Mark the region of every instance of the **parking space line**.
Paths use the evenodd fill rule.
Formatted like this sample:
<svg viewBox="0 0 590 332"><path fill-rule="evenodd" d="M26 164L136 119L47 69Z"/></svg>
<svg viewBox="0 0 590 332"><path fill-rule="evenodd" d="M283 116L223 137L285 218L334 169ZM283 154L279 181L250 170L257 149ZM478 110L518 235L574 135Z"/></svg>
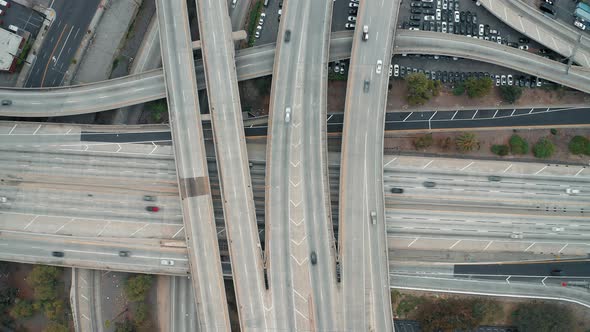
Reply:
<svg viewBox="0 0 590 332"><path fill-rule="evenodd" d="M534 108L531 108L531 109L528 114L531 114L533 112Z"/></svg>
<svg viewBox="0 0 590 332"><path fill-rule="evenodd" d="M433 160L429 161L424 167L423 165L423 169L425 169L429 166L435 161Z"/></svg>
<svg viewBox="0 0 590 332"><path fill-rule="evenodd" d="M513 116L516 110L517 109L513 109L513 110L510 116Z"/></svg>
<svg viewBox="0 0 590 332"><path fill-rule="evenodd" d="M410 114L405 118L404 118L402 122L405 122L413 113L414 112L410 112Z"/></svg>
<svg viewBox="0 0 590 332"><path fill-rule="evenodd" d="M504 173L506 173L513 165L514 164L510 164L503 172Z"/></svg>
<svg viewBox="0 0 590 332"><path fill-rule="evenodd" d="M462 171L466 169L475 163L473 162L470 163L464 167L460 169Z"/></svg>
<svg viewBox="0 0 590 332"><path fill-rule="evenodd" d="M409 247L413 245L419 238L417 237L407 246Z"/></svg>
<svg viewBox="0 0 590 332"><path fill-rule="evenodd" d="M472 121L476 116L478 112L478 111L477 109L472 118Z"/></svg>
<svg viewBox="0 0 590 332"><path fill-rule="evenodd" d="M499 110L496 110L492 118L495 118Z"/></svg>
<svg viewBox="0 0 590 332"><path fill-rule="evenodd" d="M578 176L585 168L581 168L574 176Z"/></svg>
<svg viewBox="0 0 590 332"><path fill-rule="evenodd" d="M525 251L526 252L537 243L535 242L534 242L526 248Z"/></svg>
<svg viewBox="0 0 590 332"><path fill-rule="evenodd" d="M537 175L547 168L549 166L544 166L544 167L535 173L533 174L536 175Z"/></svg>
<svg viewBox="0 0 590 332"><path fill-rule="evenodd" d="M452 118L451 119L451 120L455 120L454 119L458 112L458 110L456 111L455 112Z"/></svg>
<svg viewBox="0 0 590 332"><path fill-rule="evenodd" d="M543 286L547 286L546 285L544 281L549 277L544 277L541 282L543 285Z"/></svg>
<svg viewBox="0 0 590 332"><path fill-rule="evenodd" d="M483 250L484 250L484 251L488 249L489 247L494 241L489 241L489 242Z"/></svg>
<svg viewBox="0 0 590 332"><path fill-rule="evenodd" d="M456 245L460 243L462 240L458 240L448 249L453 249Z"/></svg>
<svg viewBox="0 0 590 332"><path fill-rule="evenodd" d="M565 250L565 249L569 244L570 243L566 243L559 251L560 254L563 250Z"/></svg>

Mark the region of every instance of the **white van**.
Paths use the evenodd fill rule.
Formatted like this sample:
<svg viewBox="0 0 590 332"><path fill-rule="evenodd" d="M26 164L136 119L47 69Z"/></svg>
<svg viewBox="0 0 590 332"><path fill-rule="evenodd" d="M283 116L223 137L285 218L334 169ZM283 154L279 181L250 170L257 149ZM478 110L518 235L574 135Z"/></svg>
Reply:
<svg viewBox="0 0 590 332"><path fill-rule="evenodd" d="M18 33L19 28L13 25L9 25L8 29L13 32L16 33Z"/></svg>
<svg viewBox="0 0 590 332"><path fill-rule="evenodd" d="M10 7L10 3L6 1L2 0L0 0L0 6L2 6L8 8Z"/></svg>

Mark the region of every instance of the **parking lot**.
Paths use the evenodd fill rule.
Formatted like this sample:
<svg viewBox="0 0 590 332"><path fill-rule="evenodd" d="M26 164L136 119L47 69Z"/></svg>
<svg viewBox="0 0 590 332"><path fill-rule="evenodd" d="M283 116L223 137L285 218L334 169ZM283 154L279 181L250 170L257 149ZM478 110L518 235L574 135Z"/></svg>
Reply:
<svg viewBox="0 0 590 332"><path fill-rule="evenodd" d="M0 7L0 8L4 13L4 15L0 16L0 21L2 21L2 28L7 30L10 25L18 27L18 29L30 32L32 38L35 38L41 26L44 19L41 14L29 8L23 6L14 2L10 1L10 8Z"/></svg>
<svg viewBox="0 0 590 332"><path fill-rule="evenodd" d="M574 22L573 13L578 2L577 0L559 0L554 2L554 6L556 14L556 19L564 24L569 26L573 26L573 20ZM538 10L540 3L545 0L525 0L523 1ZM590 22L585 23L587 27L585 31L577 29L578 32L583 34L590 35Z"/></svg>

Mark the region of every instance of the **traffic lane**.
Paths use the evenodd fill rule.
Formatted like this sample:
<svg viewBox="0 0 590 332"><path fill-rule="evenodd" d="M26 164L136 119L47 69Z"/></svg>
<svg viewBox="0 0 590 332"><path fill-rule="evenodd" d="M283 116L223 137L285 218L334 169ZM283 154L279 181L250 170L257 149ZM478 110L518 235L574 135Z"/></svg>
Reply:
<svg viewBox="0 0 590 332"><path fill-rule="evenodd" d="M63 0L57 0L53 2L52 7L56 13L55 18L51 25L43 43L37 54L37 58L31 70L31 72L24 86L29 87L58 86L62 84L62 80L71 62L73 56L77 50L83 37L86 35L88 26L98 7L100 0L76 1L72 2Z"/></svg>
<svg viewBox="0 0 590 332"><path fill-rule="evenodd" d="M560 276L559 273L551 273L560 269L563 277L590 277L590 260L586 259L570 261L540 262L519 263L499 264L455 265L454 274L470 274L475 275L479 274L490 275L515 276L521 275L530 276Z"/></svg>

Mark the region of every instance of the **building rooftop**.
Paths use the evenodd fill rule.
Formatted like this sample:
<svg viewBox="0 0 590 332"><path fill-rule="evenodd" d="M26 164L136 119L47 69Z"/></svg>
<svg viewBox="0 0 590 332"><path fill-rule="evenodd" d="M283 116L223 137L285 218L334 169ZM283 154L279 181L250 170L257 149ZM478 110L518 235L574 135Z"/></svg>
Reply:
<svg viewBox="0 0 590 332"><path fill-rule="evenodd" d="M17 53L23 37L4 29L0 29L0 71L10 71L14 58Z"/></svg>

